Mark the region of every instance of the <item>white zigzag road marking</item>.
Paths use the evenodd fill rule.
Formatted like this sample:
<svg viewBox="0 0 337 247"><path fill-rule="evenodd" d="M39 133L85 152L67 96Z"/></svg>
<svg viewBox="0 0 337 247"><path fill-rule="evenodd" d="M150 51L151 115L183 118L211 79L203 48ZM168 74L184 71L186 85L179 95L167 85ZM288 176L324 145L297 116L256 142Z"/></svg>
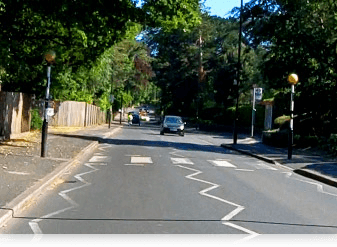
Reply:
<svg viewBox="0 0 337 247"><path fill-rule="evenodd" d="M299 179L294 178L295 180L306 183L311 184L317 186L317 191L321 193L337 197L337 194L335 194L324 191L324 189L323 185L320 184L315 182L307 181ZM283 172L285 173L287 178L290 178L293 174L290 172Z"/></svg>
<svg viewBox="0 0 337 247"><path fill-rule="evenodd" d="M235 209L221 219L223 225L226 225L237 229L247 233L255 236L259 235L259 234L250 230L237 225L232 223L228 222L230 220L236 215L240 213L241 211L245 209L243 206L237 204L216 196L208 194L206 193L208 192L221 186L207 181L196 178L194 177L202 173L201 171L187 167L179 165L175 165L177 166L188 170L194 171L195 173L185 176L186 178L211 185L212 186L199 192L199 194L225 203L233 206L237 208Z"/></svg>
<svg viewBox="0 0 337 247"><path fill-rule="evenodd" d="M171 149L174 151L169 153L169 154L184 158L185 156L180 154L176 154L179 152L180 152L180 151L176 149Z"/></svg>
<svg viewBox="0 0 337 247"><path fill-rule="evenodd" d="M91 164L85 163L84 165L92 169L91 171L86 172L75 175L74 177L84 184L80 186L66 190L64 190L58 193L62 198L69 202L72 206L59 210L43 216L38 219L35 219L29 222L29 226L30 226L34 234L43 234L42 230L40 229L39 224L42 220L48 218L66 211L72 209L79 206L79 205L68 196L66 194L72 191L80 189L88 186L92 184L84 180L81 176L97 171L98 169L92 166L93 165L107 165L103 163Z"/></svg>

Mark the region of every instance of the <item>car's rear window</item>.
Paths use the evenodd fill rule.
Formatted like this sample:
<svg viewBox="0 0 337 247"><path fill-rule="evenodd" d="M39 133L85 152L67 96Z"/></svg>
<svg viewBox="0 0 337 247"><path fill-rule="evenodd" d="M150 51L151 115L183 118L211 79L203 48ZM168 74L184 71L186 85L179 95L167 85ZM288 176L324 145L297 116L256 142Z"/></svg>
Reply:
<svg viewBox="0 0 337 247"><path fill-rule="evenodd" d="M182 123L182 120L179 118L171 117L167 117L166 120L167 123Z"/></svg>

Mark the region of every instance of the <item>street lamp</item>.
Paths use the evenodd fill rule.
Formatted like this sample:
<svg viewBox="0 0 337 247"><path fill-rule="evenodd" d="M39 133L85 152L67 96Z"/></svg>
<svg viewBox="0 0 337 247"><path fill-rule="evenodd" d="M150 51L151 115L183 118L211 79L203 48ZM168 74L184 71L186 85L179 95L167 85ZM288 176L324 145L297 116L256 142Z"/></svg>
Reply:
<svg viewBox="0 0 337 247"><path fill-rule="evenodd" d="M288 77L288 81L290 85L291 83L291 95L290 114L290 128L288 142L288 159L290 159L292 158L292 154L293 136L293 122L294 100L295 86L298 82L298 78L297 74L290 74Z"/></svg>
<svg viewBox="0 0 337 247"><path fill-rule="evenodd" d="M50 98L49 93L50 86L51 80L50 82L51 69L51 65L55 63L55 61L56 53L53 51L48 51L44 56L44 58L47 63L47 82L46 95L45 104L44 119L42 127L42 132L41 151L41 157L45 157L47 148L47 143L46 145L47 139L48 121L48 117L50 114L48 110L49 110L49 102Z"/></svg>

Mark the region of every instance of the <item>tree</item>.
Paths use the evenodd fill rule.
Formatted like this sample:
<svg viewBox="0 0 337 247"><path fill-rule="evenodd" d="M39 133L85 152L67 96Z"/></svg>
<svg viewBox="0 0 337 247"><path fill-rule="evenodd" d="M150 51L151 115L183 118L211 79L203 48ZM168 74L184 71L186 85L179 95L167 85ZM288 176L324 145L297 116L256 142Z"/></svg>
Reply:
<svg viewBox="0 0 337 247"><path fill-rule="evenodd" d="M336 74L337 21L335 14L337 10L337 1L327 0L322 1L314 0L307 1L301 0L292 1L284 0L262 0L249 2L245 7L245 32L253 45L263 45L267 51L261 70L270 88L286 91L290 91L286 78L292 71L299 75L300 81L296 88L296 105L295 110L301 121L305 121L307 125L311 125L311 130L307 130L307 134L322 135L328 136L331 131L335 131L337 112L332 106L337 103L336 86L337 72ZM288 97L283 99L290 102Z"/></svg>
<svg viewBox="0 0 337 247"><path fill-rule="evenodd" d="M198 20L199 9L196 0L184 0L182 6L180 1L144 1L143 7L137 7L138 1L127 0L113 1L104 0L98 1L91 0L87 1L67 0L54 1L48 0L8 0L0 2L0 27L2 31L0 35L0 54L1 58L0 67L3 72L0 74L3 85L3 90L14 91L20 91L28 93L36 93L38 98L43 95L45 88L45 73L43 55L47 50L54 50L57 55L56 65L53 69L53 78L68 78L72 73L83 75L83 71L92 67L97 58L116 43L124 39L130 27L128 23L135 23L168 29L174 24L186 28L195 25ZM69 86L79 88L82 84Z"/></svg>
<svg viewBox="0 0 337 247"><path fill-rule="evenodd" d="M168 113L172 112L178 114L192 117L196 117L196 112L200 110L201 118L209 118L215 114L210 114L211 109L216 115L223 115L226 108L233 105L233 98L236 92L233 83L236 76L236 72L238 57L238 34L239 30L237 20L233 19L225 19L205 14L202 15L202 24L187 33L181 29L177 29L170 32L166 32L162 30L151 30L146 37L146 42L152 50L155 57L153 67L156 73L156 81L162 92L162 104ZM242 76L242 92L249 91L251 87L260 77L256 61L258 60L256 51L244 43L243 56L244 72ZM200 59L200 37L201 39L202 62L200 67L199 61ZM199 78L201 70L203 75Z"/></svg>

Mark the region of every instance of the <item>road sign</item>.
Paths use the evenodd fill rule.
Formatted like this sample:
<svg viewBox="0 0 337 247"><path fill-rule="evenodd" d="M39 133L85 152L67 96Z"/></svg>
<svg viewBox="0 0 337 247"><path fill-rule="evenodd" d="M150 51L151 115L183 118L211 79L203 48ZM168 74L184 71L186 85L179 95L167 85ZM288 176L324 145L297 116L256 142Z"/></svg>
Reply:
<svg viewBox="0 0 337 247"><path fill-rule="evenodd" d="M47 108L46 111L46 115L50 117L54 115L54 109L52 108Z"/></svg>
<svg viewBox="0 0 337 247"><path fill-rule="evenodd" d="M115 98L114 99L114 95L110 95L110 103L113 103Z"/></svg>
<svg viewBox="0 0 337 247"><path fill-rule="evenodd" d="M261 88L254 88L255 94L255 100L257 101L261 101L262 99L262 95L263 89Z"/></svg>

